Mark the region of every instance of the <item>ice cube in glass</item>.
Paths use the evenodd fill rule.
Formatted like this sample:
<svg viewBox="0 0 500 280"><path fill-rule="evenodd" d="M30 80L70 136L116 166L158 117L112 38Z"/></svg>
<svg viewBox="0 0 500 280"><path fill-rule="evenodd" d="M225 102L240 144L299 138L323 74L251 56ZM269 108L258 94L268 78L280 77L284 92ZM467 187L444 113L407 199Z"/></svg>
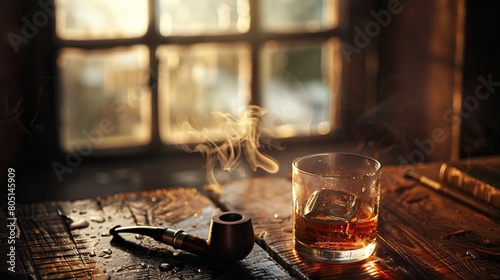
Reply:
<svg viewBox="0 0 500 280"><path fill-rule="evenodd" d="M340 191L329 189L323 189L319 190L316 190L309 198L305 205L304 214L306 218L314 220L320 220L324 222L348 222L353 220L360 207L361 201L357 196Z"/></svg>

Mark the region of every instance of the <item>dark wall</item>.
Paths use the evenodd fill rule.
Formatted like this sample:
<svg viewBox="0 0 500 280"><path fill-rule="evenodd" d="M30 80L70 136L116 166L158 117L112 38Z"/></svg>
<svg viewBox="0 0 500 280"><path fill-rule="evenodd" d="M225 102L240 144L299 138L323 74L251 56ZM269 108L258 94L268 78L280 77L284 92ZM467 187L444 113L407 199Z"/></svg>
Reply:
<svg viewBox="0 0 500 280"><path fill-rule="evenodd" d="M462 118L460 152L460 158L496 154L500 154L500 26L500 18L498 14L498 7L494 1L467 1L465 57L464 64Z"/></svg>
<svg viewBox="0 0 500 280"><path fill-rule="evenodd" d="M379 67L377 93L379 102L372 115L366 118L376 128L372 142L387 142L395 148L399 148L396 153L403 162L416 163L422 161L444 160L500 154L500 41L498 37L500 33L500 18L494 2L446 0L448 1L399 1L403 7L401 12L393 16L391 22L382 31L379 40ZM457 40L456 31L460 24L459 12L461 3L465 3L465 22L463 59L460 63L460 51L456 45ZM454 94L462 91L460 122L452 115ZM433 141L432 134L437 131L443 131L444 142ZM392 1L379 0L377 10L381 10ZM462 72L461 88L454 74L456 70Z"/></svg>
<svg viewBox="0 0 500 280"><path fill-rule="evenodd" d="M50 0L34 1L19 1L0 1L0 81L1 85L0 90L0 178L5 178L7 168L14 168L16 172L16 180L28 180L44 166L44 171L50 170L50 164L57 156L57 124L54 112L54 82L52 41L53 7ZM16 193L20 196L28 190L19 184Z"/></svg>
<svg viewBox="0 0 500 280"><path fill-rule="evenodd" d="M452 110L453 98L456 90L455 73L460 70L455 54L457 33L458 11L460 1L453 0L437 1L403 1L383 0L378 2L378 7L374 10L379 14L384 14L392 4L397 3L399 9L393 12L378 37L378 73L377 88L373 89L379 102L369 114L365 115L363 121L371 125L374 138L368 140L379 146L391 148L399 164L449 160L457 153L452 146L458 141L458 135L452 128L452 123L443 117L445 113ZM366 125L361 128L366 132L371 128Z"/></svg>
<svg viewBox="0 0 500 280"><path fill-rule="evenodd" d="M11 160L17 157L21 149L22 139L20 125L18 120L24 106L22 101L22 97L19 86L20 84L20 57L12 48L7 36L12 32L19 32L20 29L18 23L20 13L16 7L17 5L11 1L2 1L0 4L0 17L1 21L0 28L0 82L2 86L0 88L0 166L2 174L0 178L4 178L6 169L11 166Z"/></svg>

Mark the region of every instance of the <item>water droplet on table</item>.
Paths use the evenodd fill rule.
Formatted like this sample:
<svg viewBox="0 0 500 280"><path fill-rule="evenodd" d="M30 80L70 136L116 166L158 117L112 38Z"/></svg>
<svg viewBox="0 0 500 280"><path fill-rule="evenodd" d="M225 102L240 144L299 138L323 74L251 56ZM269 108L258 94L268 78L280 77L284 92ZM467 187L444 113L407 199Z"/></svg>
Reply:
<svg viewBox="0 0 500 280"><path fill-rule="evenodd" d="M86 220L78 220L80 221L75 221L70 223L69 225L69 229L72 230L78 229L85 228L89 226L89 222Z"/></svg>
<svg viewBox="0 0 500 280"><path fill-rule="evenodd" d="M140 268L144 269L149 267L150 266L143 262L142 263L133 265L125 266L121 266L114 270L113 270L116 274L116 272L120 272L126 270L138 269Z"/></svg>
<svg viewBox="0 0 500 280"><path fill-rule="evenodd" d="M112 250L108 248L106 249L105 249L102 251L103 253L111 255L112 254Z"/></svg>
<svg viewBox="0 0 500 280"><path fill-rule="evenodd" d="M500 253L490 252L482 249L476 248L474 249L468 250L466 253L466 255L478 260L483 260L487 259L490 260L494 260L499 261L500 259Z"/></svg>
<svg viewBox="0 0 500 280"><path fill-rule="evenodd" d="M173 265L174 264L166 263L161 263L159 266L160 271L170 271L172 269Z"/></svg>
<svg viewBox="0 0 500 280"><path fill-rule="evenodd" d="M172 273L175 273L185 268L185 264L175 262L177 263L161 263L159 266L160 271L166 272L168 271L172 271Z"/></svg>
<svg viewBox="0 0 500 280"><path fill-rule="evenodd" d="M111 257L112 252L111 249L108 248L103 250L102 251L99 255L99 257L107 258Z"/></svg>
<svg viewBox="0 0 500 280"><path fill-rule="evenodd" d="M90 217L90 220L94 222L101 223L105 222L105 218L102 216L92 216L94 217Z"/></svg>

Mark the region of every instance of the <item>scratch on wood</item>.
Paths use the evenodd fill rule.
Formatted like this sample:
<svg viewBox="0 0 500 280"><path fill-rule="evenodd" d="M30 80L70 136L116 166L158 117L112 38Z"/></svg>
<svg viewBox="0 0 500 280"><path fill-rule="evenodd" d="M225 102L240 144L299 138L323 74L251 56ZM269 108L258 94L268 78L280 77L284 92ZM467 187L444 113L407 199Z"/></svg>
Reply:
<svg viewBox="0 0 500 280"><path fill-rule="evenodd" d="M428 198L429 198L429 195L425 195L425 196L418 197L407 200L406 203L411 204L419 202Z"/></svg>
<svg viewBox="0 0 500 280"><path fill-rule="evenodd" d="M471 230L460 229L460 230L455 231L451 233L447 234L441 236L442 239L448 239L452 237L464 236L469 233L473 233L472 232Z"/></svg>

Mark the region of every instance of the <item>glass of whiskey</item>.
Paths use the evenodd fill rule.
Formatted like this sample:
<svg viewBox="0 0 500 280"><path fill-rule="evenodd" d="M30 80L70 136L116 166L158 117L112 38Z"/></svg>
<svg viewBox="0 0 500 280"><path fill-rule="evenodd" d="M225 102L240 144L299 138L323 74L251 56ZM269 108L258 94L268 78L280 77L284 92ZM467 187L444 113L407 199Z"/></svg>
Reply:
<svg viewBox="0 0 500 280"><path fill-rule="evenodd" d="M372 254L376 245L380 197L380 184L381 164L375 159L361 155L349 153L324 153L303 156L293 161L292 166L293 229L293 240L294 250L302 257L315 261L334 263L349 263L364 260Z"/></svg>

